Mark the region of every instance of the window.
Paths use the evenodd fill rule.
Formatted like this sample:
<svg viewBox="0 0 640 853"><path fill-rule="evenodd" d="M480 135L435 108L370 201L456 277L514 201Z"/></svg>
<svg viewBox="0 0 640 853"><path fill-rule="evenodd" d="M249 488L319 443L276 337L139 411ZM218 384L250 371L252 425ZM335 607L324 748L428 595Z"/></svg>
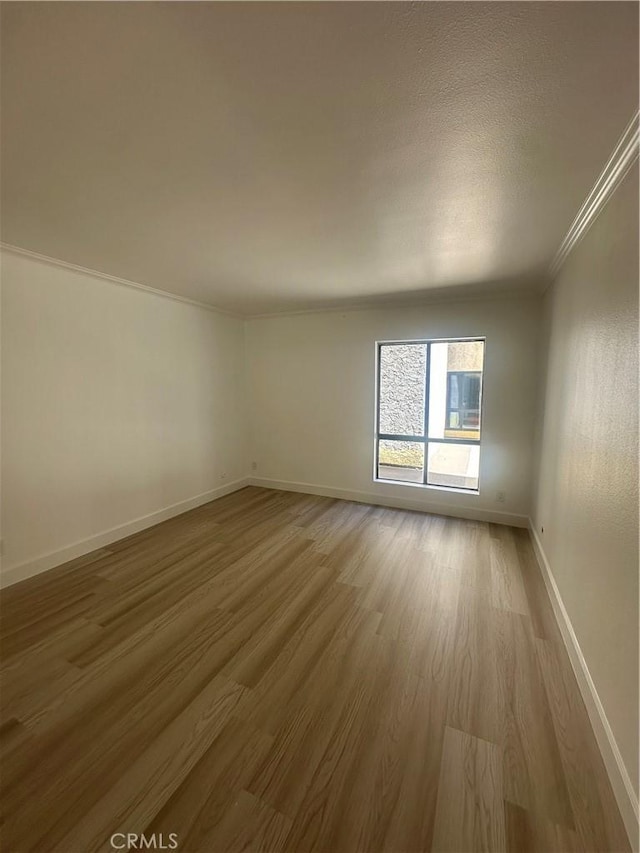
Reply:
<svg viewBox="0 0 640 853"><path fill-rule="evenodd" d="M391 342L378 344L377 421L376 425L375 476L378 480L479 491L482 382L484 354L484 339L460 340Z"/></svg>

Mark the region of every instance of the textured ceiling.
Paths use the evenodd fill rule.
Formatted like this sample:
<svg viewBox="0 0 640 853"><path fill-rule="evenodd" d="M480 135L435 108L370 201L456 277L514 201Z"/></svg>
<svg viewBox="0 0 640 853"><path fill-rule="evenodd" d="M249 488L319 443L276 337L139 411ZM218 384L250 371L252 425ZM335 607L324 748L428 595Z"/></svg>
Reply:
<svg viewBox="0 0 640 853"><path fill-rule="evenodd" d="M222 307L249 314L452 289L528 288L541 279L572 220L638 104L638 5L612 2L466 3L2 3L2 238L6 243Z"/></svg>

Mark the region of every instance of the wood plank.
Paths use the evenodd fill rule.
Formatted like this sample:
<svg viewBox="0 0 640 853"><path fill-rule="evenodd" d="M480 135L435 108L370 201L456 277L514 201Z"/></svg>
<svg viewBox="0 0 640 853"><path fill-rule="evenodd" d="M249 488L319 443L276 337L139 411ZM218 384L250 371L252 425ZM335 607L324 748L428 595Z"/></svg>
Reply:
<svg viewBox="0 0 640 853"><path fill-rule="evenodd" d="M225 851L225 853L277 853L284 850L291 823L290 819L274 810L246 791L242 791L226 813L220 825L204 841L204 849Z"/></svg>
<svg viewBox="0 0 640 853"><path fill-rule="evenodd" d="M111 851L110 836L116 832L138 832L151 821L208 749L230 716L246 689L220 676L215 678L179 716L166 727L158 738L120 777L117 782L77 823L56 847L59 851L80 850L98 850Z"/></svg>
<svg viewBox="0 0 640 853"><path fill-rule="evenodd" d="M503 745L503 768L505 797L551 822L573 829L574 819L551 712L544 687L544 683L536 652L533 630L529 619L516 613L497 611L493 616L501 628L500 666L505 680L504 728L499 742Z"/></svg>
<svg viewBox="0 0 640 853"><path fill-rule="evenodd" d="M210 747L145 829L145 836L160 833L167 838L172 831L177 835L180 849L206 849L205 844L210 843L212 848L216 848L212 837L255 769L271 746L274 738L232 716L225 725Z"/></svg>
<svg viewBox="0 0 640 853"><path fill-rule="evenodd" d="M505 684L500 655L501 640L494 610L487 605L487 591L476 592L474 588L461 585L453 642L452 678L449 699L448 724L452 727L495 743L499 742L505 723Z"/></svg>
<svg viewBox="0 0 640 853"><path fill-rule="evenodd" d="M508 853L536 853L536 851L545 851L545 853L579 853L583 850L576 832L564 826L552 823L530 811L505 800L506 841Z"/></svg>
<svg viewBox="0 0 640 853"><path fill-rule="evenodd" d="M503 798L501 749L495 745L447 726L444 737L432 852L437 853L499 853L506 850L505 824Z"/></svg>
<svg viewBox="0 0 640 853"><path fill-rule="evenodd" d="M584 851L613 850L628 850L628 840L590 724L570 663L563 649L556 648L548 641L537 639L536 645L557 739L565 778L574 816L575 828Z"/></svg>

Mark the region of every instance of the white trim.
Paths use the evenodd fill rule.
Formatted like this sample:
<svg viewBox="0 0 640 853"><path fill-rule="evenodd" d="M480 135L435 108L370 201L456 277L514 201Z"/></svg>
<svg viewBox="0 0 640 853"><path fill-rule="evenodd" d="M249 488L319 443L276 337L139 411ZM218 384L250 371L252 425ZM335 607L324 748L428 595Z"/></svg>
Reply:
<svg viewBox="0 0 640 853"><path fill-rule="evenodd" d="M69 270L169 299L191 305L225 316L246 321L253 320L283 318L317 314L349 312L382 309L399 309L424 305L443 304L473 301L512 299L530 299L540 294L548 282L534 283L532 279L518 289L487 287L476 293L472 285L464 285L465 293L460 293L458 288L450 288L453 292L449 295L438 287L431 294L429 289L421 290L410 296L386 293L356 300L349 298L311 307L252 314L222 309L210 303L198 301L178 294L81 266L0 241L0 250L53 266Z"/></svg>
<svg viewBox="0 0 640 853"><path fill-rule="evenodd" d="M43 263L83 274L119 285L138 290L175 301L184 303L226 316L238 319L243 319L243 315L221 309L211 304L195 300L167 291L95 270L44 255L6 243L0 241L0 250L28 258Z"/></svg>
<svg viewBox="0 0 640 853"><path fill-rule="evenodd" d="M638 799L601 701L567 611L563 602L541 542L531 519L529 517L528 524L536 556L577 682L589 716L594 732L631 845L632 850L638 850L638 834L639 812Z"/></svg>
<svg viewBox="0 0 640 853"><path fill-rule="evenodd" d="M82 556L166 520L245 487L249 483L245 477L225 485L171 505L73 544L6 569L0 575L1 587L8 586L51 569L68 561Z"/></svg>
<svg viewBox="0 0 640 853"><path fill-rule="evenodd" d="M385 293L355 300L346 296L343 301L334 301L321 305L248 314L244 315L245 321L287 318L310 315L383 310L396 310L441 304L461 303L481 301L501 301L506 299L527 300L539 297L549 283L545 277L537 276L535 280L531 279L516 288L498 288L481 285L464 285L460 288L452 286L450 295L445 292L448 288L440 288L416 290L413 295Z"/></svg>
<svg viewBox="0 0 640 853"><path fill-rule="evenodd" d="M249 478L249 485L270 489L296 492L305 494L316 495L387 507L412 510L430 514L444 515L464 519L496 523L519 527L527 527L528 519L526 515L502 512L473 507L390 496L381 494L356 491L315 484L259 478Z"/></svg>
<svg viewBox="0 0 640 853"><path fill-rule="evenodd" d="M463 494L473 496L479 496L480 493L478 489L472 489L463 487L447 486L443 486L403 480L393 480L386 478L381 478L374 476L373 482L386 486L395 486L410 487L425 490L440 492L445 492L457 494Z"/></svg>
<svg viewBox="0 0 640 853"><path fill-rule="evenodd" d="M640 133L639 126L639 113L636 112L617 144L612 154L575 218L550 267L550 277L554 278L568 255L577 244L600 213L615 190L638 157Z"/></svg>

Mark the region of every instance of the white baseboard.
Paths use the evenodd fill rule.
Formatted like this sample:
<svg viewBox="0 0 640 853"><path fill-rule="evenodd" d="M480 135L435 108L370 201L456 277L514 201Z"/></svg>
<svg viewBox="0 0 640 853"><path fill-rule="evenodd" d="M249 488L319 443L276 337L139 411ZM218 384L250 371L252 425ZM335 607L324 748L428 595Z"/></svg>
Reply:
<svg viewBox="0 0 640 853"><path fill-rule="evenodd" d="M638 851L639 835L639 809L638 800L615 738L569 617L563 602L541 542L530 518L528 525L532 538L534 549L573 670L593 728L594 732L633 851Z"/></svg>
<svg viewBox="0 0 640 853"><path fill-rule="evenodd" d="M277 490L290 491L394 508L405 509L472 520L490 522L525 528L528 526L528 516L502 512L467 506L460 506L435 500L427 502L408 498L400 498L374 493L362 492L314 484L258 478L250 478L249 485ZM439 491L435 489L429 494L447 494L447 489Z"/></svg>
<svg viewBox="0 0 640 853"><path fill-rule="evenodd" d="M241 478L217 488L174 504L108 530L61 549L40 556L36 558L5 569L0 575L1 586L6 587L89 553L187 511L236 491L248 485L248 478Z"/></svg>

